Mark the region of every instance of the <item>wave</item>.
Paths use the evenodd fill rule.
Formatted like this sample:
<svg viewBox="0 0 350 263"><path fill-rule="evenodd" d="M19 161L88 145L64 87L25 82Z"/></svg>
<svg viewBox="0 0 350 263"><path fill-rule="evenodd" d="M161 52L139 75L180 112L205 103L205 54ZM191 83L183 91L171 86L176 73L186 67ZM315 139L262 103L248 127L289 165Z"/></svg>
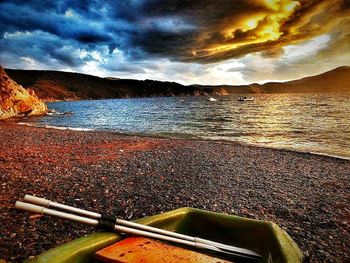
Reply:
<svg viewBox="0 0 350 263"><path fill-rule="evenodd" d="M18 122L15 124L25 126L38 127L40 127L29 123L22 122Z"/></svg>
<svg viewBox="0 0 350 263"><path fill-rule="evenodd" d="M59 112L53 109L50 109L47 113L47 115L52 116L68 115L72 115L74 113L70 112Z"/></svg>
<svg viewBox="0 0 350 263"><path fill-rule="evenodd" d="M46 125L43 127L50 129L65 130L81 131L95 131L95 129L87 128L80 128L70 127L66 127L54 126Z"/></svg>
<svg viewBox="0 0 350 263"><path fill-rule="evenodd" d="M40 128L53 129L60 130L64 130L81 131L94 131L96 130L91 128L87 128L71 127L59 126L43 125L45 126L38 125L27 123L21 122L16 123L19 125L35 127Z"/></svg>

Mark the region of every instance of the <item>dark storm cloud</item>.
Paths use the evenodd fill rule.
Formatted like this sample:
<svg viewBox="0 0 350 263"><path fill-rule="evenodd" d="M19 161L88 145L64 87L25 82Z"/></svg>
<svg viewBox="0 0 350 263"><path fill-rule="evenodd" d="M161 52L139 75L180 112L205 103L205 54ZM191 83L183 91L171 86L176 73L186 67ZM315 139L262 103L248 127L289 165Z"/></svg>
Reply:
<svg viewBox="0 0 350 263"><path fill-rule="evenodd" d="M0 44L1 52L13 53L15 57L28 56L38 61L55 60L62 64L76 67L94 59L90 55L82 58L77 50L91 52L106 47L106 59L111 59L112 52L116 49L122 52L124 61L136 61L160 57L183 61L214 62L240 57L250 53L261 52L267 57L276 57L283 53L282 48L287 45L299 43L330 31L342 21L349 18L350 1L344 0L306 0L295 1L289 0L278 1L256 0L207 0L199 1L177 0L166 1L146 0L120 1L86 1L22 1L0 1L0 33L2 37ZM103 68L115 68L115 66L103 65Z"/></svg>
<svg viewBox="0 0 350 263"><path fill-rule="evenodd" d="M38 34L34 32L32 33L27 32L25 33L21 33L7 34L6 32L4 39L0 39L1 52L5 52L11 54L16 54L22 57L34 57L38 61L45 64L49 63L52 58L53 52L58 52L61 47L64 46L64 41L60 39L49 34L44 34L40 33ZM71 65L75 65L74 59L66 59L61 58L66 62ZM9 45L7 40L10 39L15 38L14 44ZM46 50L46 52L42 51ZM65 55L68 56L68 54Z"/></svg>
<svg viewBox="0 0 350 263"><path fill-rule="evenodd" d="M20 31L32 31L39 30L53 34L63 39L71 39L90 43L107 42L112 40L112 39L109 33L103 31L103 25L100 25L86 22L87 17L79 17L81 14L77 13L78 17L70 16L69 15L70 10L74 13L74 9L65 9L51 6L51 9L41 10L39 6L17 5L14 3L2 3L0 11L0 26L1 33Z"/></svg>

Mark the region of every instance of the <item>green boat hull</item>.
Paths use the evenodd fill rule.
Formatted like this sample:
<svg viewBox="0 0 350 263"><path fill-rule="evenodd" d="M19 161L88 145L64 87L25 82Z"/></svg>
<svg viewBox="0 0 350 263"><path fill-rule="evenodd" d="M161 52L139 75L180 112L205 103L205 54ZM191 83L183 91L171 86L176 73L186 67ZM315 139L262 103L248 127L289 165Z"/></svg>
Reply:
<svg viewBox="0 0 350 263"><path fill-rule="evenodd" d="M263 262L286 262L290 263L303 261L303 254L295 243L285 231L275 224L267 221L261 221L234 216L210 212L202 210L190 208L181 208L169 212L136 220L136 222L157 227L176 232L208 239L244 248L250 249L263 256ZM95 252L121 239L120 234L100 232L77 239L52 249L28 261L29 262L43 263L50 262L64 263L73 262L92 262L93 257Z"/></svg>

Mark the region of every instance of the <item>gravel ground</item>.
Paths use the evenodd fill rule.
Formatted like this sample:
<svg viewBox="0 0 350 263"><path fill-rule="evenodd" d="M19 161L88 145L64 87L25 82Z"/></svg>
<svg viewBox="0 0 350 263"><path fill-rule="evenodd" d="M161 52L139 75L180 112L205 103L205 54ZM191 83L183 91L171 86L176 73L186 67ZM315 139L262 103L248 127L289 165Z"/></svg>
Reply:
<svg viewBox="0 0 350 263"><path fill-rule="evenodd" d="M181 207L187 206L275 222L290 234L303 251L310 251L313 262L350 262L350 230L350 161L304 153L247 146L234 143L172 139L162 139L120 135L106 132L87 132L65 131L22 126L0 123L0 185L1 189L0 240L0 260L19 261L76 238L92 232L90 227L48 217L34 216L13 209L15 201L22 198L27 193L44 197L68 204L92 210L105 212L129 219L133 219Z"/></svg>

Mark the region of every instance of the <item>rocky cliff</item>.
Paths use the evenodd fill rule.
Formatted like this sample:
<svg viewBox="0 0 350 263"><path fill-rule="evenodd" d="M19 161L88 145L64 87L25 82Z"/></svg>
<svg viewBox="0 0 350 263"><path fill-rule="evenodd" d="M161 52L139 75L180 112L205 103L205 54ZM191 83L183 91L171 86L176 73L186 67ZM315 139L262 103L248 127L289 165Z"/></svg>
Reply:
<svg viewBox="0 0 350 263"><path fill-rule="evenodd" d="M33 90L29 89L28 90L24 89L21 85L19 85L14 81L5 73L4 69L0 65L0 119L7 119L12 117L16 117L37 115L41 115L47 113L47 108L46 104L39 99L35 94Z"/></svg>

